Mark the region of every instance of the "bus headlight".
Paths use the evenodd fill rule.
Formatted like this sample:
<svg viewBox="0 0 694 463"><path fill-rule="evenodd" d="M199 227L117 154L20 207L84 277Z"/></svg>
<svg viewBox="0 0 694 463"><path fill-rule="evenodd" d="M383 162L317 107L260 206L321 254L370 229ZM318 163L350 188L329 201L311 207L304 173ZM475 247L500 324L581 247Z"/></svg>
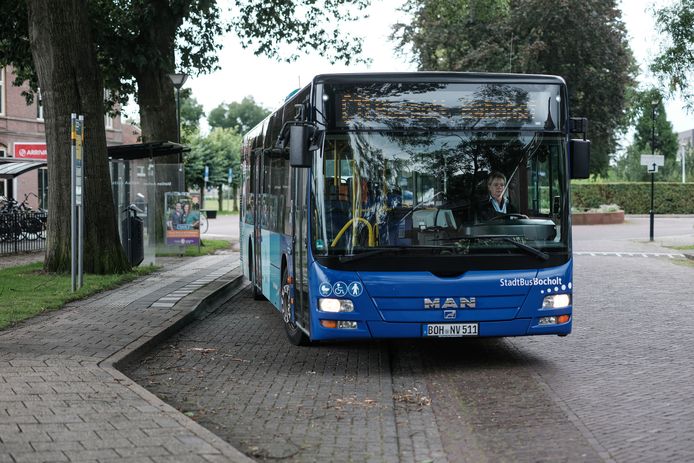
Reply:
<svg viewBox="0 0 694 463"><path fill-rule="evenodd" d="M555 309L568 307L571 303L571 298L569 294L553 294L545 297L542 304L542 308L553 308Z"/></svg>
<svg viewBox="0 0 694 463"><path fill-rule="evenodd" d="M353 304L351 300L347 300L328 298L320 298L318 301L318 306L320 311L325 312L337 313L340 312L353 312L354 308Z"/></svg>

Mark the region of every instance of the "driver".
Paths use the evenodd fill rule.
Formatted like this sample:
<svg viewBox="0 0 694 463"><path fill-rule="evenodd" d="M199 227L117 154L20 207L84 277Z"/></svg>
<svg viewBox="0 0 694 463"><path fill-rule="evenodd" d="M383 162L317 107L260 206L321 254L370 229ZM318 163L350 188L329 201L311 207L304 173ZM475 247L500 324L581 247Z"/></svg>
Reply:
<svg viewBox="0 0 694 463"><path fill-rule="evenodd" d="M483 221L487 221L499 215L517 213L517 209L513 206L505 195L506 183L506 179L505 175L497 171L489 173L487 180L488 197L484 200L480 202L478 209L478 218Z"/></svg>

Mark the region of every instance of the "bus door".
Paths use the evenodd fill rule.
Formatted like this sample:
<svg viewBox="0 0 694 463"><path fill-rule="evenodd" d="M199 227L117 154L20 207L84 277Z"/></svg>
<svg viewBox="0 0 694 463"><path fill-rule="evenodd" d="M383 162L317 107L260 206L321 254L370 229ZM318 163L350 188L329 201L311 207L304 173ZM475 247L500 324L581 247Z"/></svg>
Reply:
<svg viewBox="0 0 694 463"><path fill-rule="evenodd" d="M261 257L262 239L261 233L262 225L262 217L265 197L262 193L262 174L263 170L262 161L262 149L257 149L252 153L251 160L251 167L254 189L253 194L254 198L253 217L254 230L253 237L253 249L252 280L262 293L262 261Z"/></svg>
<svg viewBox="0 0 694 463"><path fill-rule="evenodd" d="M294 284L294 307L295 321L305 329L310 331L309 320L308 279L308 257L307 253L308 239L308 208L307 189L308 169L302 168L291 168L292 200L292 220L293 244L292 248Z"/></svg>

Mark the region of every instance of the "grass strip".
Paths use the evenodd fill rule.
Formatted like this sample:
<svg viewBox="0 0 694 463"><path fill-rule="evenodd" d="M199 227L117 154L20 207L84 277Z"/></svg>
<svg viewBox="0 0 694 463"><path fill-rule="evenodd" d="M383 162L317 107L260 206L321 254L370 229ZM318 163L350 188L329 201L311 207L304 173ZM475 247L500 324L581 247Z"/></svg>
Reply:
<svg viewBox="0 0 694 463"><path fill-rule="evenodd" d="M199 251L197 246L170 246L157 248L156 255L158 257L187 256L194 257L213 254L220 250L230 249L231 243L227 240L203 239Z"/></svg>
<svg viewBox="0 0 694 463"><path fill-rule="evenodd" d="M157 270L156 266L148 266L138 267L127 273L121 274L102 275L84 274L84 286L75 292L71 291L71 276L67 274L48 273L43 270L41 262L25 265L0 269L0 330L49 310L56 310L68 303L115 287Z"/></svg>

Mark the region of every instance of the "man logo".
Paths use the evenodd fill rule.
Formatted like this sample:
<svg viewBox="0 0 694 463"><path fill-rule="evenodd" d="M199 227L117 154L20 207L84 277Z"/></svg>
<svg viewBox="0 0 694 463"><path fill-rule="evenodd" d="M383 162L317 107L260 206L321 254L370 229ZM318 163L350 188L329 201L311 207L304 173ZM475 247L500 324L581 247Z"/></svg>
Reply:
<svg viewBox="0 0 694 463"><path fill-rule="evenodd" d="M446 298L442 305L441 302L441 298L424 298L424 309L451 309L476 308L476 298L472 297L468 298L460 297L457 302L455 298Z"/></svg>
<svg viewBox="0 0 694 463"><path fill-rule="evenodd" d="M448 319L447 320L456 318L457 312L456 310L444 310L444 319Z"/></svg>

